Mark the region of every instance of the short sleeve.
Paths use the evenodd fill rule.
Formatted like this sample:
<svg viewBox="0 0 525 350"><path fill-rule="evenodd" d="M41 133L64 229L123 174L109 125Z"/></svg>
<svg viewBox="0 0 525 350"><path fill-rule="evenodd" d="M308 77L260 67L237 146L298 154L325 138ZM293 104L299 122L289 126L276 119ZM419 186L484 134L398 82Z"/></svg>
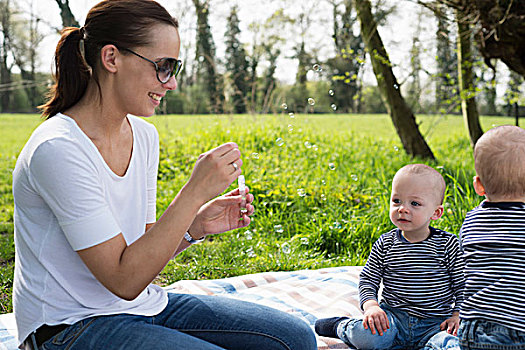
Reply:
<svg viewBox="0 0 525 350"><path fill-rule="evenodd" d="M105 197L105 193L96 167L84 149L78 146L74 141L66 139L51 139L38 146L31 158L29 165L29 180L34 188L46 203L54 214L68 241L74 250L85 249L103 242L119 234L121 230L109 207Z"/></svg>

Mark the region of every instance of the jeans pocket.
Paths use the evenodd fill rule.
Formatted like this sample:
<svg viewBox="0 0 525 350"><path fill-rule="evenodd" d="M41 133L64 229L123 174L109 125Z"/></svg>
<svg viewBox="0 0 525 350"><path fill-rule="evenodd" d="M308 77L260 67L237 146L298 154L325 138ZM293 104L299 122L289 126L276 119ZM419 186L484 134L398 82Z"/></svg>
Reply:
<svg viewBox="0 0 525 350"><path fill-rule="evenodd" d="M60 332L49 340L44 343L51 341L52 345L57 346L61 348L67 349L71 346L75 339L77 339L89 326L94 320L94 318L79 321Z"/></svg>

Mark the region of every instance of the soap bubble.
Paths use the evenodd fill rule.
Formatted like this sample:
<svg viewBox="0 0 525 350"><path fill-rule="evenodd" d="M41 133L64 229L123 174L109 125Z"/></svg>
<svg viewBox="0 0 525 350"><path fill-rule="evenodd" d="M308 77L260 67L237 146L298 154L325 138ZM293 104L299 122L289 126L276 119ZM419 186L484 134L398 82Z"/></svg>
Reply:
<svg viewBox="0 0 525 350"><path fill-rule="evenodd" d="M290 245L287 243L283 243L281 247L281 251L285 254L289 254L291 251Z"/></svg>
<svg viewBox="0 0 525 350"><path fill-rule="evenodd" d="M312 106L315 105L315 100L312 98L308 98L308 104Z"/></svg>
<svg viewBox="0 0 525 350"><path fill-rule="evenodd" d="M394 82L393 86L397 91L399 89L399 85L395 83Z"/></svg>
<svg viewBox="0 0 525 350"><path fill-rule="evenodd" d="M253 248L250 248L246 250L246 254L251 258L256 257L256 253L253 250Z"/></svg>
<svg viewBox="0 0 525 350"><path fill-rule="evenodd" d="M279 137L280 138L277 138L275 142L276 142L277 146L279 146L280 147L284 145L284 141L283 139Z"/></svg>
<svg viewBox="0 0 525 350"><path fill-rule="evenodd" d="M329 165L328 165L330 170L335 170L336 169L336 165L333 163L329 163Z"/></svg>
<svg viewBox="0 0 525 350"><path fill-rule="evenodd" d="M299 188L298 190L297 188L297 193L300 197L304 197L306 196L306 192L303 188Z"/></svg>
<svg viewBox="0 0 525 350"><path fill-rule="evenodd" d="M396 146L394 146L394 149L397 153L399 150L400 149Z"/></svg>
<svg viewBox="0 0 525 350"><path fill-rule="evenodd" d="M309 148L313 147L312 146L309 141L305 141L304 143L305 147L309 149Z"/></svg>
<svg viewBox="0 0 525 350"><path fill-rule="evenodd" d="M351 178L353 181L358 181L358 176L354 174L353 175L352 173Z"/></svg>
<svg viewBox="0 0 525 350"><path fill-rule="evenodd" d="M318 72L322 71L322 67L320 65L316 63L317 64L314 64L312 68L313 68L314 71Z"/></svg>
<svg viewBox="0 0 525 350"><path fill-rule="evenodd" d="M293 119L295 118L295 114L292 112L290 112L289 115L290 118Z"/></svg>
<svg viewBox="0 0 525 350"><path fill-rule="evenodd" d="M289 133L292 133L293 132L293 128L294 129L292 124L290 124L289 123L288 128Z"/></svg>
<svg viewBox="0 0 525 350"><path fill-rule="evenodd" d="M313 146L312 144L312 148L315 152L316 151L318 150L318 146L314 144Z"/></svg>
<svg viewBox="0 0 525 350"><path fill-rule="evenodd" d="M302 237L300 240L301 244L306 245L310 244L309 243L309 239L306 237Z"/></svg>
<svg viewBox="0 0 525 350"><path fill-rule="evenodd" d="M321 194L321 200L326 201L327 199L325 195L323 194Z"/></svg>
<svg viewBox="0 0 525 350"><path fill-rule="evenodd" d="M332 89L328 91L328 93L330 96L334 96L335 93L334 90L333 91Z"/></svg>
<svg viewBox="0 0 525 350"><path fill-rule="evenodd" d="M341 229L342 227L341 223L337 222L339 221L334 221L333 225L334 229Z"/></svg>
<svg viewBox="0 0 525 350"><path fill-rule="evenodd" d="M255 159L259 159L259 154L255 152L253 154L252 152L251 158Z"/></svg>
<svg viewBox="0 0 525 350"><path fill-rule="evenodd" d="M249 230L248 229L245 233L245 236L247 240L251 240L253 237L252 232Z"/></svg>
<svg viewBox="0 0 525 350"><path fill-rule="evenodd" d="M331 104L331 108L335 111L337 110L337 106L335 104Z"/></svg>
<svg viewBox="0 0 525 350"><path fill-rule="evenodd" d="M284 232L284 230L282 226L282 225L279 224L274 226L274 230L276 233L280 233Z"/></svg>
<svg viewBox="0 0 525 350"><path fill-rule="evenodd" d="M283 108L281 109L287 110L288 109L288 105L286 103L282 103L281 107Z"/></svg>

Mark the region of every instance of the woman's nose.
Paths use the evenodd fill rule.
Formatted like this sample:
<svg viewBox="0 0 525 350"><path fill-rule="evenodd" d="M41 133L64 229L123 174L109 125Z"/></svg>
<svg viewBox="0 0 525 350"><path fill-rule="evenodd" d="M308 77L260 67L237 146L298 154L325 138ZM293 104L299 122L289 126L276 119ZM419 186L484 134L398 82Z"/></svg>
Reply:
<svg viewBox="0 0 525 350"><path fill-rule="evenodd" d="M177 81L175 77L171 77L167 82L163 84L166 89L170 90L174 90L176 89L178 85Z"/></svg>

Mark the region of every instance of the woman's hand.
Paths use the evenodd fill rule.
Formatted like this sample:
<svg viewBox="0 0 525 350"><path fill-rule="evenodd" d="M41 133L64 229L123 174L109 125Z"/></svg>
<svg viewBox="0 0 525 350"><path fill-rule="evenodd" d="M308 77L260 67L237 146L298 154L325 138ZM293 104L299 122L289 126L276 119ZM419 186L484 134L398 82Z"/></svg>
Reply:
<svg viewBox="0 0 525 350"><path fill-rule="evenodd" d="M204 204L224 191L241 173L242 160L240 158L241 154L236 143L229 142L200 155L194 167L194 169L188 182L185 186L192 192L197 200Z"/></svg>
<svg viewBox="0 0 525 350"><path fill-rule="evenodd" d="M216 198L202 206L189 229L191 236L195 238L200 238L212 234L216 234L243 227L248 226L251 220L250 217L254 212L254 208L252 204L254 197L252 194L248 194L250 188L246 187L246 206L247 212L241 215L240 211L241 197L237 188L224 195Z"/></svg>
<svg viewBox="0 0 525 350"><path fill-rule="evenodd" d="M369 300L363 305L364 309L363 326L366 329L370 328L372 334L376 334L376 329L381 337L385 331L390 328L389 325L389 321L387 316L383 309L379 306L375 300Z"/></svg>
<svg viewBox="0 0 525 350"><path fill-rule="evenodd" d="M457 333L459 328L460 320L459 316L459 312L454 312L452 317L451 317L447 319L443 322L441 323L440 328L441 330L445 330L450 334L457 336Z"/></svg>

